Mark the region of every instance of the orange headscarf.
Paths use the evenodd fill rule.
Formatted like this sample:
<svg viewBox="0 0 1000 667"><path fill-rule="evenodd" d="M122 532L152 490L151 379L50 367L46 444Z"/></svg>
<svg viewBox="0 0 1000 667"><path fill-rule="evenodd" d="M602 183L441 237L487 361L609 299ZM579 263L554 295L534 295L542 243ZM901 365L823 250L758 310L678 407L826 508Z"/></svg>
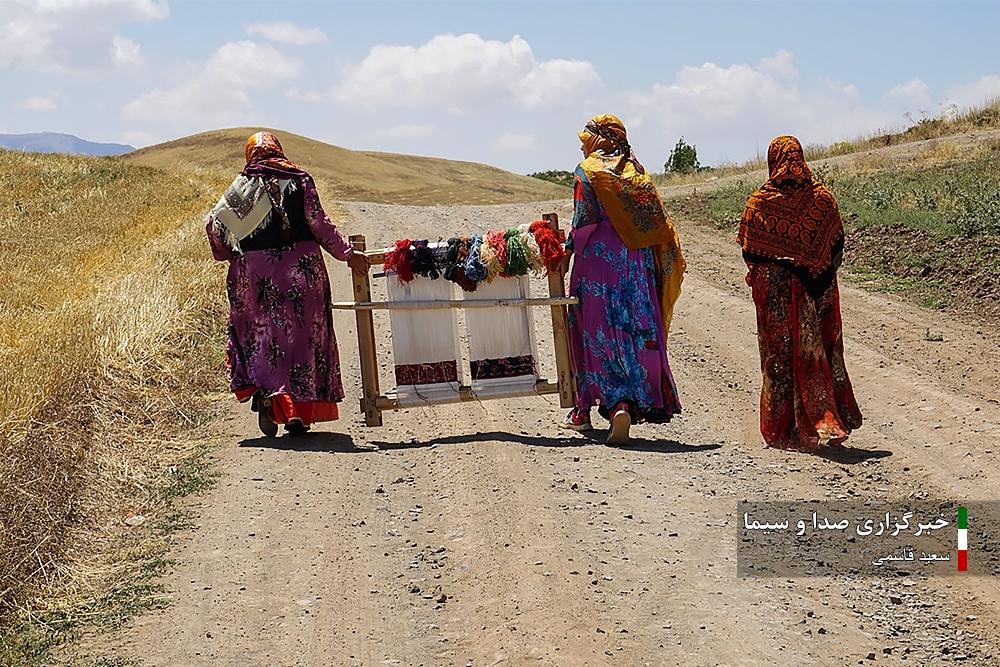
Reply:
<svg viewBox="0 0 1000 667"><path fill-rule="evenodd" d="M760 256L789 261L808 270L814 276L820 275L833 263L832 250L835 244L843 235L843 226L836 200L827 188L814 179L805 161L801 144L794 136L778 136L771 142L768 152L769 180L749 197L743 214L738 236L738 241L745 252Z"/></svg>
<svg viewBox="0 0 1000 667"><path fill-rule="evenodd" d="M611 114L595 116L578 135L587 156L580 164L597 197L622 241L630 249L652 247L657 270L657 280L661 296L661 305L666 333L669 329L674 305L679 296L685 265L676 229L664 208L655 185L636 158L627 138L626 130L621 120Z"/></svg>
<svg viewBox="0 0 1000 667"><path fill-rule="evenodd" d="M278 139L272 132L260 131L250 136L246 141L245 148L246 167L244 169L244 174L263 175L255 172L273 172L273 175L292 176L297 176L305 174L303 170L285 156L281 145Z"/></svg>

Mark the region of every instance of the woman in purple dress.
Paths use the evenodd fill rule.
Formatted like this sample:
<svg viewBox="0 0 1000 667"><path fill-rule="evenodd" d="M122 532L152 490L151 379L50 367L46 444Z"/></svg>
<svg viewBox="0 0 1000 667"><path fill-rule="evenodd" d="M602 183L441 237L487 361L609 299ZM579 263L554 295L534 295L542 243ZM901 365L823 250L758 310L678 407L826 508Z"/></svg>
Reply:
<svg viewBox="0 0 1000 667"><path fill-rule="evenodd" d="M285 157L278 139L269 132L257 132L246 143L246 165L208 216L206 227L214 258L229 263L227 290L230 308L226 354L231 388L240 402L250 401L264 435L275 437L280 423L292 434L305 432L312 423L338 419L338 403L344 398L336 339L333 327L329 281L320 247L358 272L366 272L370 264L363 253L356 252L323 211L311 176Z"/></svg>
<svg viewBox="0 0 1000 667"><path fill-rule="evenodd" d="M685 266L674 225L666 214L655 187L629 146L624 125L616 116L604 115L593 118L579 135L585 158L576 170L574 191L575 211L571 232L565 248L574 258L569 291L580 303L569 307L570 344L578 395L577 404L562 424L565 429L591 430L590 409L597 404L600 414L611 422L608 444L626 443L630 425L637 422L666 422L681 409L667 356L667 337L674 304L679 294ZM568 256L562 270L568 269Z"/></svg>

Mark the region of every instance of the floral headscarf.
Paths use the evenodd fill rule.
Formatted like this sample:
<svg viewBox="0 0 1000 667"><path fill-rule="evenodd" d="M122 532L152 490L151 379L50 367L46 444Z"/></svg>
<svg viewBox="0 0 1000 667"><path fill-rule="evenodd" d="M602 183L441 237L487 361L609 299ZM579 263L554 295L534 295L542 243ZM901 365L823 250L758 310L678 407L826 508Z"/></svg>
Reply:
<svg viewBox="0 0 1000 667"><path fill-rule="evenodd" d="M657 279L661 297L661 308L666 329L668 331L674 305L679 295L685 266L676 229L664 208L655 185L636 158L627 138L627 132L621 120L615 116L607 114L594 117L578 135L587 154L581 166L601 205L624 244L631 249L652 248L657 270Z"/></svg>

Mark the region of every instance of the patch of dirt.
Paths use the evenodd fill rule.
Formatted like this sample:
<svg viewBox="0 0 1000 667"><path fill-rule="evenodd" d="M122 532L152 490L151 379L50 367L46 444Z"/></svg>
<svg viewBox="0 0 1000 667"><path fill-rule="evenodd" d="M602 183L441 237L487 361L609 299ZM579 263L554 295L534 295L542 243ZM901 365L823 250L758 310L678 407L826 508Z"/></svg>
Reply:
<svg viewBox="0 0 1000 667"><path fill-rule="evenodd" d="M850 272L864 275L862 286L897 292L921 304L942 307L964 317L996 322L1000 314L1000 241L957 237L944 238L939 235L901 225L849 228L845 245L845 259Z"/></svg>

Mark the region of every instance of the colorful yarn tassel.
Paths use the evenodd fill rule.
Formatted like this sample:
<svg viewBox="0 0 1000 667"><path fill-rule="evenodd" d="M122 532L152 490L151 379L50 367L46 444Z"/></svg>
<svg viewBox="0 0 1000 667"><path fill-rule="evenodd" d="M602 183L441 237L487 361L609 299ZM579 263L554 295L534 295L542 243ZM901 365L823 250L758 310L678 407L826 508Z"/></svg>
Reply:
<svg viewBox="0 0 1000 667"><path fill-rule="evenodd" d="M509 228L505 234L505 242L507 253L507 259L504 269L504 274L511 277L527 275L530 270L530 259L528 250L522 242L520 233L517 228Z"/></svg>
<svg viewBox="0 0 1000 667"><path fill-rule="evenodd" d="M412 256L411 241L407 239L396 240L393 249L386 253L384 260L384 266L386 270L395 273L400 284L406 284L410 282L414 279L414 275L412 267Z"/></svg>
<svg viewBox="0 0 1000 667"><path fill-rule="evenodd" d="M529 224L518 225L518 230L521 242L527 250L531 272L538 274L542 272L544 268L539 247L533 233L531 233Z"/></svg>
<svg viewBox="0 0 1000 667"><path fill-rule="evenodd" d="M432 279L440 278L441 274L434 251L430 249L428 240L413 241L413 251L411 263L413 274Z"/></svg>
<svg viewBox="0 0 1000 667"><path fill-rule="evenodd" d="M549 271L553 271L557 270L560 262L563 258L565 254L561 241L556 231L552 229L547 221L539 220L530 225L529 230L533 233L541 254L542 261L544 265Z"/></svg>
<svg viewBox="0 0 1000 667"><path fill-rule="evenodd" d="M503 239L503 232L495 231L489 231L480 246L480 260L486 269L487 273L486 281L491 282L502 273L504 264L506 259L506 249Z"/></svg>
<svg viewBox="0 0 1000 667"><path fill-rule="evenodd" d="M444 278L457 284L463 291L472 292L476 290L478 283L467 276L465 270L465 263L469 256L471 239L467 237L449 239L445 261Z"/></svg>
<svg viewBox="0 0 1000 667"><path fill-rule="evenodd" d="M488 270L482 262L480 255L480 249L483 243L482 236L476 235L470 239L468 256L463 266L466 277L471 281L478 283L484 281L488 276Z"/></svg>

